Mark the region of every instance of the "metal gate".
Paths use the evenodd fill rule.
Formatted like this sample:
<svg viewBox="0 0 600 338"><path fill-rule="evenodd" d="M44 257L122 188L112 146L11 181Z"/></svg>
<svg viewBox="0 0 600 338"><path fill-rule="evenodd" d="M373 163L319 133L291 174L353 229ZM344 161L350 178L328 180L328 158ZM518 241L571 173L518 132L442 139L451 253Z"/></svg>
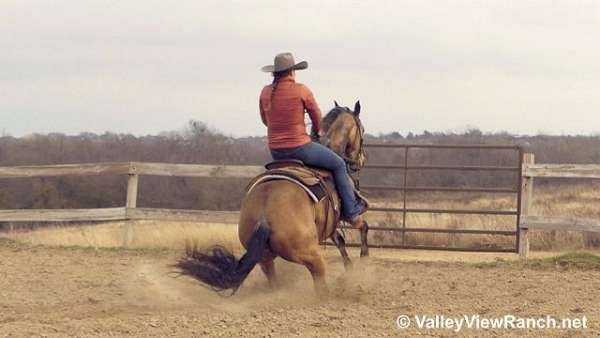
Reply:
<svg viewBox="0 0 600 338"><path fill-rule="evenodd" d="M373 244L368 246L376 248L390 248L461 251L500 252L518 252L519 244L519 230L521 203L522 160L523 156L522 148L518 146L494 145L430 145L408 144L365 144L369 149L386 148L388 152L394 149L399 149L404 152L403 163L397 164L367 164L364 169L376 169L395 170L400 172L402 184L393 186L385 185L361 185L361 189L368 193L379 190L402 191L402 207L371 207L370 211L377 212L400 213L402 217L402 222L393 226L384 226L370 225L369 230L400 232L400 243L386 244ZM445 192L450 193L473 192L489 194L507 194L516 197L516 202L511 208L502 210L463 209L411 208L406 205L410 201L407 197L409 192ZM513 172L516 179L510 179L510 187L440 186L413 185L409 180L409 172L430 172L434 170L442 171L479 172L492 174L500 172ZM514 229L509 230L469 229L463 226L458 228L422 227L413 227L407 220L407 215L416 213L478 215L501 215L514 218ZM442 151L475 150L480 152L503 151L509 152L510 165L447 165L411 164L410 156L417 149L438 149ZM514 238L512 247L469 247L418 245L406 243L406 233L435 233L476 235L509 236ZM359 243L348 243L348 246L357 246ZM340 228L351 229L347 225Z"/></svg>

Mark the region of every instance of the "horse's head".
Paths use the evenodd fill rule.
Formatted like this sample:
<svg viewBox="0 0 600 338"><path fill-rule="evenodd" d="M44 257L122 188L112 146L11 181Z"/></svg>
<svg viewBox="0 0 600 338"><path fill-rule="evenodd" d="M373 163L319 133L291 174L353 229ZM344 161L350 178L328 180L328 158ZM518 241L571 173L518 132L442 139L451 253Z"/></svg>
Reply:
<svg viewBox="0 0 600 338"><path fill-rule="evenodd" d="M342 157L352 171L359 171L363 165L365 160L365 155L363 147L364 129L359 117L361 108L359 100L355 104L354 110L340 106L334 100L335 106L323 119L323 127L321 141L322 144L328 147Z"/></svg>

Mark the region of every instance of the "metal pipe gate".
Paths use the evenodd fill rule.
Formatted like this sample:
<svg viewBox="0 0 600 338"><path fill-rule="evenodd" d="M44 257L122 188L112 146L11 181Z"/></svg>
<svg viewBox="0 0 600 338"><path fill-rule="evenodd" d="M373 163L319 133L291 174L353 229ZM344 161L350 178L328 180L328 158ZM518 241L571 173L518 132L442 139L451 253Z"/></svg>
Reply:
<svg viewBox="0 0 600 338"><path fill-rule="evenodd" d="M404 162L400 165L376 164L366 165L363 169L378 169L403 170L402 185L398 186L366 185L361 185L361 190L372 191L380 190L397 191L403 191L402 207L396 208L372 207L368 211L402 213L402 225L394 227L370 226L369 230L402 232L401 244L376 244L368 246L376 248L391 248L460 251L495 252L518 252L520 237L519 226L520 222L523 151L520 146L504 145L445 145L413 144L364 144L368 148L391 148L404 150ZM421 208L407 208L407 193L415 191L440 192L472 192L513 194L517 196L515 208L510 210L453 209ZM408 171L428 171L430 170L492 172L515 172L517 178L511 188L461 187L449 187L417 186L408 184ZM514 152L517 157L513 166L455 165L409 165L410 150L417 148L454 150L458 149L489 150L504 150ZM452 229L446 228L421 228L408 226L406 215L412 213L455 214L499 215L514 216L515 230ZM406 244L405 236L408 232L417 233L432 233L465 234L502 236L511 236L515 238L514 247L504 248L483 248L412 245ZM359 246L359 243L348 243L348 246ZM340 226L344 229L353 229L348 226Z"/></svg>

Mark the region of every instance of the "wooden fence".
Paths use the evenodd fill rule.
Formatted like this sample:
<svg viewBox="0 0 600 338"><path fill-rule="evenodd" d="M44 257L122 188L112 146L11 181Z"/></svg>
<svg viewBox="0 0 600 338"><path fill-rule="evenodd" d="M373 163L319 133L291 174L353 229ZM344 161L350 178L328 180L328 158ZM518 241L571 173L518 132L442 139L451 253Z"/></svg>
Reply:
<svg viewBox="0 0 600 338"><path fill-rule="evenodd" d="M139 176L143 175L180 177L251 178L264 171L262 166L206 165L129 162L122 163L101 163L33 166L0 167L0 179L32 177L71 176L128 175L127 193L125 206L117 208L75 209L34 209L0 210L0 222L54 222L87 221L141 220L145 219L228 223L237 223L239 213L232 211L217 211L147 208L137 208ZM529 251L529 230L571 230L600 232L600 220L566 217L550 217L529 215L534 196L533 191L534 178L559 178L600 179L600 165L542 164L535 164L533 154L524 154L520 235L521 237L519 251L521 257L526 259Z"/></svg>
<svg viewBox="0 0 600 338"><path fill-rule="evenodd" d="M76 209L34 209L0 210L0 222L58 222L83 221L135 220L146 219L230 223L237 223L239 212L148 208L137 208L137 202L139 179L141 175L182 177L205 177L224 178L231 177L252 178L265 170L259 166L226 166L158 163L126 162L124 163L101 163L33 166L0 167L0 179L31 177L76 176L128 175L127 193L125 206L116 208Z"/></svg>
<svg viewBox="0 0 600 338"><path fill-rule="evenodd" d="M577 231L600 232L600 220L592 219L569 217L559 217L537 216L530 215L531 208L533 203L534 197L533 189L534 185L534 178L593 179L600 179L600 165L594 164L536 164L534 154L526 153L523 158L522 201L521 210L520 239L519 254L522 259L527 259L529 251L529 230L572 230Z"/></svg>

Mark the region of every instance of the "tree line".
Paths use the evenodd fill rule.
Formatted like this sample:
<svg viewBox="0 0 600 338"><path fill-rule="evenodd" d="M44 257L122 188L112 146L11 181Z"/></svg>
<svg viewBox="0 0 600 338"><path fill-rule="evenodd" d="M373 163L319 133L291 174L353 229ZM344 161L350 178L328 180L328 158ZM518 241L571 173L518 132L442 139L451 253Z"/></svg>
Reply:
<svg viewBox="0 0 600 338"><path fill-rule="evenodd" d="M162 133L158 135L136 136L125 134L106 133L102 134L83 133L73 136L55 133L49 134L36 134L24 137L0 136L0 166L139 161L176 163L261 165L271 160L264 137L233 138L211 129L200 121L190 121L182 130ZM86 177L67 177L0 179L0 209L37 208L91 208L124 206L126 191L126 178L118 176ZM484 133L474 129L461 133L424 133L403 135L399 133L366 135L366 143L457 144L487 144L520 145L536 155L536 163L600 163L600 136L517 136L506 133ZM180 178L142 176L140 180L138 206L145 207L221 210L235 210L239 208L247 179ZM519 162L516 153L511 151L410 149L408 160L409 165L487 165L514 166ZM409 173L406 178L408 185L500 187L511 187L516 183L515 173L486 173L430 170ZM401 185L405 182L402 170L371 170L361 173L361 184ZM367 149L367 163L403 165L405 160L403 150Z"/></svg>

